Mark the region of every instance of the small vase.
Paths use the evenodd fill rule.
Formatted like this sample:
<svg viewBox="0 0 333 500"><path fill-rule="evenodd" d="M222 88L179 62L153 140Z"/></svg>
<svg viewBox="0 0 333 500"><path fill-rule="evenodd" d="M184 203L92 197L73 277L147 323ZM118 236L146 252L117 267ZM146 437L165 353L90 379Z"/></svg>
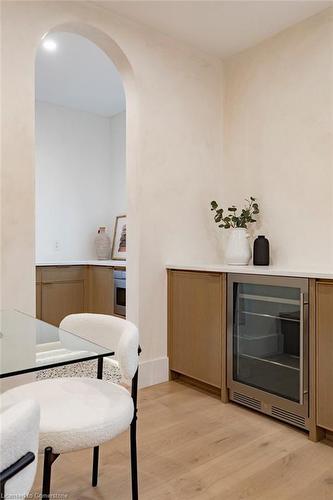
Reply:
<svg viewBox="0 0 333 500"><path fill-rule="evenodd" d="M264 235L259 235L254 242L253 253L253 264L259 266L268 266L269 264L269 243L268 239L266 239Z"/></svg>
<svg viewBox="0 0 333 500"><path fill-rule="evenodd" d="M98 235L96 236L95 241L96 252L98 260L107 260L110 258L111 242L110 238L109 237L106 232L106 227L100 227L98 231Z"/></svg>
<svg viewBox="0 0 333 500"><path fill-rule="evenodd" d="M251 257L251 249L248 240L249 236L245 228L230 228L230 233L227 245L225 256L227 264L232 265L248 265L249 261Z"/></svg>

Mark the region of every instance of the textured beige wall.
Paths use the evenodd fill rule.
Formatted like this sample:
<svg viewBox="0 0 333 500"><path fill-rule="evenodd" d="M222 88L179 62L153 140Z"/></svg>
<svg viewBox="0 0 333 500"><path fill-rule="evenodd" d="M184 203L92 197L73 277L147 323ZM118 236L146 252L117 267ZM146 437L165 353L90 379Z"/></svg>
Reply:
<svg viewBox="0 0 333 500"><path fill-rule="evenodd" d="M327 12L291 28L226 62L224 130L225 156L222 166L222 62L160 34L85 2L24 2L2 2L2 242L2 306L34 313L34 60L36 48L43 34L62 25L95 41L110 55L122 73L127 95L127 160L129 237L129 317L139 324L143 349L143 383L156 382L166 375L166 262L219 262L219 233L212 222L208 207L209 200L219 197L229 203L253 194L260 198L263 214L260 231L269 235L272 245L274 262L282 264L333 265L332 230L332 129L332 15Z"/></svg>
<svg viewBox="0 0 333 500"><path fill-rule="evenodd" d="M330 9L297 25L226 61L225 68L225 85L224 136L225 149L222 198L228 203L241 200L250 194L258 196L262 210L261 224L255 230L270 237L274 263L282 264L333 267L333 91L333 11Z"/></svg>
<svg viewBox="0 0 333 500"><path fill-rule="evenodd" d="M35 309L34 288L34 201L34 61L36 48L43 34L51 30L68 29L87 36L109 53L123 76L127 97L127 164L129 232L128 282L129 290L129 318L139 323L144 363L142 371L144 383L155 382L166 376L166 261L208 260L216 262L218 258L217 248L210 243L216 229L209 224L210 216L207 206L221 172L221 64L218 59L205 55L170 38L124 19L88 2L11 1L2 3L2 99L3 103L2 126L2 209L2 256L3 272L2 277L3 307L16 308L33 314Z"/></svg>

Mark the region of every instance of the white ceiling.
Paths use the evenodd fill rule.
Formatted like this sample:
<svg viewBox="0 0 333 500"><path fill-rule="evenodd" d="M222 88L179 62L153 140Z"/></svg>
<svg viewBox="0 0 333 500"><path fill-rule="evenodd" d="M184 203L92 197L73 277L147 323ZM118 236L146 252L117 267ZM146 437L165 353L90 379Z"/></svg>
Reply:
<svg viewBox="0 0 333 500"><path fill-rule="evenodd" d="M98 1L97 3L120 14L172 36L203 50L224 58L258 43L264 39L332 5L333 1L274 0L252 1L191 1L158 0L152 1ZM57 43L57 50L48 53L41 44L36 55L36 99L109 117L125 109L125 97L121 78L114 65L105 53L86 38L70 33L53 33L47 36Z"/></svg>
<svg viewBox="0 0 333 500"><path fill-rule="evenodd" d="M274 0L252 1L199 1L175 1L171 0L139 1L114 1L110 0L96 2L105 7L136 21L144 24L205 51L224 58L252 46L284 29L333 5L333 1Z"/></svg>
<svg viewBox="0 0 333 500"><path fill-rule="evenodd" d="M46 37L53 40L57 43L57 50L50 52L46 51L41 44L37 52L36 61L36 100L42 101L106 116L110 116L125 110L125 96L121 78L113 63L105 53L94 44L87 39L78 35L69 33L53 33Z"/></svg>

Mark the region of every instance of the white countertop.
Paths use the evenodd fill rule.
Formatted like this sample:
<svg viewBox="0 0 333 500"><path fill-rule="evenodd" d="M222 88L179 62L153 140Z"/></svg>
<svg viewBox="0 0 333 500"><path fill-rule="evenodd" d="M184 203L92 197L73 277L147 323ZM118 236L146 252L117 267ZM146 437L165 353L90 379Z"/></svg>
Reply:
<svg viewBox="0 0 333 500"><path fill-rule="evenodd" d="M119 267L126 267L126 261L116 260L99 260L82 260L74 261L76 260L64 261L55 261L37 262L36 265L37 267L44 266L64 266L87 265L96 266Z"/></svg>
<svg viewBox="0 0 333 500"><path fill-rule="evenodd" d="M236 266L224 264L192 264L194 265L186 264L167 264L166 268L168 269L192 271L204 271L208 272L231 273L253 274L279 276L312 278L331 279L333 280L333 268L332 270L310 267L302 268L278 266L273 265L269 266L255 266L251 265L245 266Z"/></svg>

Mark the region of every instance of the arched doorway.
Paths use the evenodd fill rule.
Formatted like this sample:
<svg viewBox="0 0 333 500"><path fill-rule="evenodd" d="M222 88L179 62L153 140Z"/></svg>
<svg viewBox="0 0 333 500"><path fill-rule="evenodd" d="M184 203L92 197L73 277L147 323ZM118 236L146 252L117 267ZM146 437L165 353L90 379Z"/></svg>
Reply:
<svg viewBox="0 0 333 500"><path fill-rule="evenodd" d="M108 156L107 152L101 153L101 146L97 147L95 167L95 173L99 181L100 191L103 191L103 195L96 186L91 176L80 176L80 155L83 164L92 153L85 149L89 141L84 140L84 135L79 137L78 144L82 143L82 149L73 162L75 155L71 151L67 156L67 166L58 161L58 173L54 160L56 155L40 155L41 141L47 139L50 144L50 137L45 138L45 119L51 116L64 114L66 103L70 103L70 107L80 107L84 94L80 88L75 94L75 88L64 85L68 95L63 95L65 102L57 101L46 104L47 99L40 99L44 103L36 105L36 142L37 146L36 161L37 196L36 201L36 255L37 263L65 262L91 260L93 248L92 224L90 220L89 236L85 237L90 241L90 249L85 260L83 253L80 257L77 250L73 251L73 242L83 230L82 221L87 218L87 213L92 214L92 204L84 214L79 214L80 203L84 205L84 191L86 187L86 197L92 195L90 191L94 185L95 207L100 208L104 204L104 214L107 210L107 188L108 181L105 177L97 175L97 167L101 160L101 156ZM133 153L135 149L134 145L136 136L136 111L133 78L133 73L125 56L117 45L106 35L88 25L66 25L56 27L43 37L39 51L43 48L49 56L55 56L58 48L57 44L76 38L80 38L87 51L95 49L114 68L114 76L119 70L119 78L123 83L124 101L126 93L126 110L127 114L126 127L126 154L124 153L124 169L121 175L123 182L127 180L126 203L118 203L118 206L126 207L129 223L131 228L131 212L134 213L135 201L135 191L131 187L135 181L136 164ZM127 284L131 285L127 300L127 309L128 315L132 320L137 321L137 295L136 291L137 281L136 243L138 232L134 230L130 242L127 261L129 269ZM54 181L48 188L52 196L48 196L45 192L41 195L41 187L38 183L41 163L45 163L47 159L51 160L49 167L53 173ZM63 131L58 117L53 123L50 135L54 143L52 147L64 145L63 137L60 137ZM110 236L113 237L115 217L124 213L124 208L112 208L108 225L111 226ZM72 174L71 187L61 178L69 169L69 162L76 163L76 173ZM72 125L67 125L71 133L78 133L83 121L79 118L73 119ZM38 62L39 52L37 52L36 65L36 97L43 96L43 86L39 86L38 77ZM108 112L100 99L95 99L95 104L100 113L105 110L104 118L109 119ZM61 94L62 82L57 80L57 74L52 74L54 86ZM96 112L94 106L93 109L72 109L70 114ZM42 253L45 246L43 239L48 238L48 252ZM81 223L80 230L75 229L75 221L80 219ZM61 106L63 113L47 108ZM71 217L66 217L66 206L71 208ZM116 104L116 115L124 114L124 109L118 109ZM75 176L81 189L75 191L75 181ZM123 130L125 120L118 116L118 122L122 122ZM74 103L69 101L71 92L75 98ZM66 238L71 240L71 244L62 243ZM48 221L55 226L48 230ZM90 130L100 127L95 123ZM103 226L107 221L102 222L105 216L100 217ZM40 117L44 117L44 126L41 122ZM91 76L97 76L90 73L90 80L94 80ZM117 195L113 194L110 198L115 199ZM97 89L98 98L102 97ZM57 218L54 214L58 207ZM116 130L115 135L122 133ZM55 134L58 126L59 134ZM57 208L57 198L60 202ZM86 130L86 137L90 132ZM104 167L104 174L108 170ZM48 174L44 172L44 179ZM87 169L83 168L85 175ZM134 223L133 228L138 226ZM59 238L56 236L58 230ZM96 220L94 224L96 229Z"/></svg>

